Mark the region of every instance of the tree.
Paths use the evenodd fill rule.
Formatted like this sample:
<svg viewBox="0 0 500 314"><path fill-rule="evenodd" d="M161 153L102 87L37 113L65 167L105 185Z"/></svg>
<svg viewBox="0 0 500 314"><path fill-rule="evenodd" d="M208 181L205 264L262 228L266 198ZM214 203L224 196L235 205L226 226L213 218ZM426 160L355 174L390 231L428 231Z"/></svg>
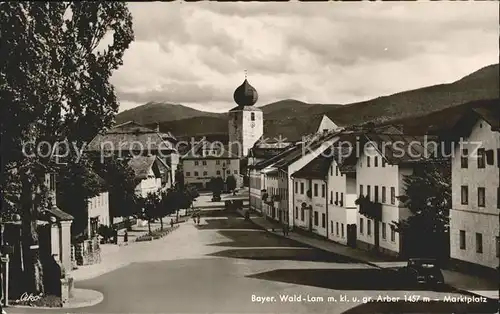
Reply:
<svg viewBox="0 0 500 314"><path fill-rule="evenodd" d="M45 205L40 172L37 165L48 163L48 155L25 150L25 144L31 142L36 145L44 142L53 146L56 141L66 139L77 147L92 138L100 131L110 126L118 109L118 104L113 87L109 81L112 74L122 63L123 54L133 39L132 19L125 3L116 2L0 2L0 11L0 117L0 132L2 157L0 181L2 193L7 192L20 195L17 205L22 219L23 256L27 262L25 266L24 291L36 294L44 292L43 281L43 271L38 252L29 248L39 243L36 229L38 212ZM109 38L110 43L105 50L100 49ZM17 182L11 181L13 171L18 178ZM76 158L74 151L72 158Z"/></svg>
<svg viewBox="0 0 500 314"><path fill-rule="evenodd" d="M233 195L235 192L235 190L237 186L237 182L235 177L232 175L231 175L226 178L226 184L227 188L229 191L233 191Z"/></svg>
<svg viewBox="0 0 500 314"><path fill-rule="evenodd" d="M142 205L142 209L140 214L140 218L148 222L148 229L150 235L152 233L151 228L151 222L153 222L161 216L160 210L161 200L159 193L148 193L145 198L141 198L140 203Z"/></svg>
<svg viewBox="0 0 500 314"><path fill-rule="evenodd" d="M220 198L220 194L221 195L224 188L224 182L222 178L220 177L212 177L209 183L210 188L213 194L213 197L216 198Z"/></svg>
<svg viewBox="0 0 500 314"><path fill-rule="evenodd" d="M73 237L80 237L88 233L87 227L88 217L88 200L98 195L105 189L102 179L93 171L93 163L89 160L84 158L78 162L71 161L66 167L62 168L58 175L57 186L57 206L74 217L71 227L71 232Z"/></svg>
<svg viewBox="0 0 500 314"><path fill-rule="evenodd" d="M184 175L182 170L181 169L177 169L175 173L175 185L182 190L184 189L185 185Z"/></svg>
<svg viewBox="0 0 500 314"><path fill-rule="evenodd" d="M128 165L125 160L119 160L111 157L106 159L103 163L98 162L94 162L94 166L97 172L105 181L105 187L108 192L109 197L110 217L122 217L126 219L130 218L131 216L136 217L140 211L139 199L135 190L137 183L134 172Z"/></svg>
<svg viewBox="0 0 500 314"><path fill-rule="evenodd" d="M447 258L442 254L449 251L448 243L449 237L449 213L451 206L451 168L449 162L441 162L437 160L430 160L430 161L417 167L411 175L405 176L404 181L404 195L398 197L410 211L412 215L405 219L394 222L396 231L403 235L406 254L439 258Z"/></svg>

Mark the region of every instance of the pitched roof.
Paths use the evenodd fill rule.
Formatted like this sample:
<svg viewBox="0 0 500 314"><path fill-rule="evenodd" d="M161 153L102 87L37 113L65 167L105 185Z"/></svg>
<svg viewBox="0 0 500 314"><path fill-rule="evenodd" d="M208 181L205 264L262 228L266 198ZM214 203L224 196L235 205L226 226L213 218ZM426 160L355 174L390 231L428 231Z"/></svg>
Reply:
<svg viewBox="0 0 500 314"><path fill-rule="evenodd" d="M98 134L89 144L86 148L87 151L130 151L143 151L149 153L159 151L175 151L175 148L171 142L163 138L163 134L151 129L145 127L134 122L130 121L116 126L112 128L103 134Z"/></svg>
<svg viewBox="0 0 500 314"><path fill-rule="evenodd" d="M268 159L262 161L250 167L257 170L261 170L274 163L297 150L297 146L296 145L292 145L288 147L284 151Z"/></svg>
<svg viewBox="0 0 500 314"><path fill-rule="evenodd" d="M375 146L379 153L391 164L400 164L423 161L433 156L436 152L433 150L439 146L437 145L430 145L430 142L437 141L437 137L427 136L417 136L397 134L373 133L365 134L365 140Z"/></svg>
<svg viewBox="0 0 500 314"><path fill-rule="evenodd" d="M340 134L340 132L331 131L333 132L315 134L307 140L303 142L296 143L293 151L282 158L277 162L276 162L275 166L281 169L285 169L291 164L299 159L304 156L304 150L312 151L320 147L327 141L332 139Z"/></svg>
<svg viewBox="0 0 500 314"><path fill-rule="evenodd" d="M205 139L202 139L193 146L182 158L185 159L238 159L238 155L232 152L228 145L224 145L219 142L210 142Z"/></svg>
<svg viewBox="0 0 500 314"><path fill-rule="evenodd" d="M332 148L328 148L324 153L319 155L306 165L291 175L297 178L318 179L324 179L327 177L329 168L331 163L333 159L333 152Z"/></svg>
<svg viewBox="0 0 500 314"><path fill-rule="evenodd" d="M486 106L475 108L473 110L479 117L488 123L491 127L493 131L500 131L500 105L495 105L497 106L492 106L486 107Z"/></svg>
<svg viewBox="0 0 500 314"><path fill-rule="evenodd" d="M154 156L137 156L132 158L128 161L128 163L129 167L134 171L136 178L137 179L142 180L148 178L149 173L158 157Z"/></svg>
<svg viewBox="0 0 500 314"><path fill-rule="evenodd" d="M73 220L74 218L73 216L69 214L54 206L53 207L44 209L47 212L54 216L59 220L62 221L66 221Z"/></svg>

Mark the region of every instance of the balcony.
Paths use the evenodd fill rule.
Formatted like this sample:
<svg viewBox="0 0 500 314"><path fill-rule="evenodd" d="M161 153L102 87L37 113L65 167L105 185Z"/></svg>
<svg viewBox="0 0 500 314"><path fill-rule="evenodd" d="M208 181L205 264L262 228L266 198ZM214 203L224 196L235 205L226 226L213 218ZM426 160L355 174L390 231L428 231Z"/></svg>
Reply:
<svg viewBox="0 0 500 314"><path fill-rule="evenodd" d="M355 204L359 206L359 213L364 216L370 219L381 220L382 220L382 204L377 202L373 202L368 198L362 195L356 199Z"/></svg>

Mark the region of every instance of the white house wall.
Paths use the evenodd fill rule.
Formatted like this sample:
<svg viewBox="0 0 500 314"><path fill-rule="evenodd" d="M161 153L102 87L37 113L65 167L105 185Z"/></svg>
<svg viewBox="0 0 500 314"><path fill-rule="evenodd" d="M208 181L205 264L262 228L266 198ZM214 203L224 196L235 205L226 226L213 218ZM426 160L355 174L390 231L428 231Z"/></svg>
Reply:
<svg viewBox="0 0 500 314"><path fill-rule="evenodd" d="M219 176L225 179L232 174L237 181L238 186L241 186L241 181L239 172L240 168L240 163L239 159L184 159L182 161L183 165L184 179L186 184L191 184L202 185L204 189L207 183L211 180L212 177L217 177Z"/></svg>
<svg viewBox="0 0 500 314"><path fill-rule="evenodd" d="M317 130L317 133L321 133L325 131L326 130L330 131L338 129L338 126L329 118L325 115L323 115L322 119L319 126Z"/></svg>
<svg viewBox="0 0 500 314"><path fill-rule="evenodd" d="M109 226L112 222L110 221L109 206L109 196L108 192L103 192L98 195L88 200L88 230L90 230L90 218L98 217L98 224L103 225Z"/></svg>
<svg viewBox="0 0 500 314"><path fill-rule="evenodd" d="M357 212L357 206L353 203L357 197L356 192L356 180L355 175L349 178L346 174L342 174L338 168L337 163L334 159L329 167L328 180L328 208L329 230L328 237L329 239L343 244L347 244L347 225L352 224L356 224ZM336 205L335 203L338 196L339 201ZM340 201L342 201L342 206L340 206Z"/></svg>
<svg viewBox="0 0 500 314"><path fill-rule="evenodd" d="M378 186L378 200L382 205L382 221L379 222L379 246L387 250L398 253L400 250L400 238L397 232L391 240L391 226L393 221L398 221L408 216L408 210L404 208L400 208L397 198L403 191L402 181L403 175L412 173L409 169L401 168L397 165L391 165L387 163L382 167L381 155L370 146L363 152L358 160L356 167L357 195L361 195L360 186L363 185L363 195L367 196L368 186L370 187L370 200L375 201L375 186ZM358 209L357 216L357 240L371 245L375 245L375 231L374 220L368 218L360 214ZM394 204L391 204L391 188L394 188L395 196ZM370 155L370 167L367 167L367 157L365 152ZM383 203L382 192L384 186L385 188L386 197ZM384 240L383 236L383 232L384 224L386 231ZM378 164L375 168L375 158L378 158Z"/></svg>
<svg viewBox="0 0 500 314"><path fill-rule="evenodd" d="M312 231L317 234L322 236L327 237L327 230L328 222L327 211L327 207L326 203L327 201L326 188L326 184L325 180L320 180L316 179L312 181L312 209L313 213L311 218L313 219L312 227ZM317 195L315 195L314 190L316 184L318 188L318 191ZM325 189L325 194L323 198L322 194L323 185ZM317 221L315 219L317 213Z"/></svg>
<svg viewBox="0 0 500 314"><path fill-rule="evenodd" d="M293 199L293 181L291 175L302 168L309 163L318 156L323 153L336 142L340 138L336 137L332 137L334 138L324 141L319 147L315 149L310 152L307 146L302 149L304 153L301 158L294 162L289 165L287 170L288 178L288 209L287 207L289 217L288 221L290 226L293 226L294 213L293 208L294 208Z"/></svg>
<svg viewBox="0 0 500 314"><path fill-rule="evenodd" d="M467 149L471 155L478 147L482 147L486 150L494 149L494 164L489 166L486 162L485 168L478 168L476 155L468 157L468 168L461 168L460 147L456 148L452 163L452 209L450 213L450 254L452 258L488 267L494 268L499 265L499 261L497 244L499 232L499 210L497 206L497 189L499 185L498 150L500 146L500 133L491 131L491 126L484 121L480 120L474 125L469 138L465 142L462 148ZM478 207L478 187L485 187L485 207ZM468 186L468 205L463 205L461 201L461 186ZM477 252L476 241L476 233L482 234L482 253ZM460 249L460 230L465 231L465 248Z"/></svg>
<svg viewBox="0 0 500 314"><path fill-rule="evenodd" d="M301 178L295 178L294 180L297 184L298 188L296 193L294 190L293 200L294 206L294 211L296 211L296 214L294 214L294 225L306 230L309 230L310 214L311 216L310 210L306 209L302 209L302 204L304 203L308 206L312 205L311 199L307 195L307 191L311 189L312 191L312 187L310 185L310 180L305 179ZM303 187L303 193L301 193L301 184Z"/></svg>

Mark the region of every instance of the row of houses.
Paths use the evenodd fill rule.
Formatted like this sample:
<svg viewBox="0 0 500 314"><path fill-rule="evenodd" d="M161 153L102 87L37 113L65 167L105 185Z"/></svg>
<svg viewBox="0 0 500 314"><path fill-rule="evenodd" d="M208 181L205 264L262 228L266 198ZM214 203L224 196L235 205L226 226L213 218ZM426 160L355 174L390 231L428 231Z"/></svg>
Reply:
<svg viewBox="0 0 500 314"><path fill-rule="evenodd" d="M499 154L500 142L498 105L494 105L473 109L461 118L451 132L461 144L453 148L451 156L444 153L452 143L448 142L443 145L437 137L407 135L395 126L366 129L344 129L334 126L318 129L314 137L279 148L265 149L256 145L252 149L250 167L250 207L271 219L286 224L295 229L302 229L339 243L368 250L374 249L385 254L397 256L404 250L402 237L395 229L394 222L408 218L411 214L399 197L405 194L405 176L412 174L420 166L426 163L439 161L451 164L452 180L452 204L449 236L451 258L466 267L473 265L490 269L498 267L499 261ZM372 205L366 206L357 201L362 195Z"/></svg>

